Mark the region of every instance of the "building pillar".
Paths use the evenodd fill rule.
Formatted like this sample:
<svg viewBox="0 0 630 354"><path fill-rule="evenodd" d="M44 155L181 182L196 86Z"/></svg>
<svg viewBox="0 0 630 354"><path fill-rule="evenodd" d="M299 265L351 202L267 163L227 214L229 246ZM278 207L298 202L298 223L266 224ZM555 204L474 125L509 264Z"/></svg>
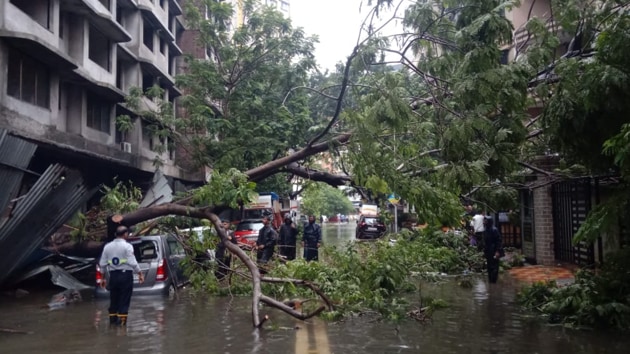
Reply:
<svg viewBox="0 0 630 354"><path fill-rule="evenodd" d="M541 187L538 187L533 190L533 195L534 239L536 263L544 265L555 265L554 232L553 203L552 194L552 183L548 183L551 177L541 171L552 172L558 165L558 158L554 156L542 156L532 163L541 170L536 172L536 185Z"/></svg>
<svg viewBox="0 0 630 354"><path fill-rule="evenodd" d="M538 188L533 191L534 219L535 256L537 264L548 265L555 265L554 239L552 196L552 189L549 184L548 186Z"/></svg>

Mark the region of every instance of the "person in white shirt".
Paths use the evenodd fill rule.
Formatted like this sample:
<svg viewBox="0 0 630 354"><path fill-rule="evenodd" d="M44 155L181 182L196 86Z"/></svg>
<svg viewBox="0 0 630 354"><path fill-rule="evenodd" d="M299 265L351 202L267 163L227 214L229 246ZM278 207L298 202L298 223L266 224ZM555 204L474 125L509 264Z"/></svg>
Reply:
<svg viewBox="0 0 630 354"><path fill-rule="evenodd" d="M145 280L135 256L133 246L126 241L129 232L127 227L123 226L119 226L116 230L116 239L106 244L99 262L101 269L106 269L109 273L109 284L108 289L110 293L109 320L111 325L126 325L130 302L133 289L133 272L138 273L140 284ZM104 278L101 283L102 288L107 286Z"/></svg>
<svg viewBox="0 0 630 354"><path fill-rule="evenodd" d="M482 212L477 211L473 217L471 221L470 225L473 230L476 243L478 249L481 250L483 249L483 235L485 230L484 221L484 216Z"/></svg>

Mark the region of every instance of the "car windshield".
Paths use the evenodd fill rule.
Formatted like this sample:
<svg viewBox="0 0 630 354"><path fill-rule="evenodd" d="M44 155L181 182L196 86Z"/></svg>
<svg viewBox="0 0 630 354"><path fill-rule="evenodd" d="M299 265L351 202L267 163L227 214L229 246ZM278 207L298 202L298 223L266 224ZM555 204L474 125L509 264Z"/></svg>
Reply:
<svg viewBox="0 0 630 354"><path fill-rule="evenodd" d="M368 225L378 225L379 223L378 219L373 217L366 217L363 221Z"/></svg>
<svg viewBox="0 0 630 354"><path fill-rule="evenodd" d="M264 226L262 222L242 222L237 225L236 231L259 231Z"/></svg>

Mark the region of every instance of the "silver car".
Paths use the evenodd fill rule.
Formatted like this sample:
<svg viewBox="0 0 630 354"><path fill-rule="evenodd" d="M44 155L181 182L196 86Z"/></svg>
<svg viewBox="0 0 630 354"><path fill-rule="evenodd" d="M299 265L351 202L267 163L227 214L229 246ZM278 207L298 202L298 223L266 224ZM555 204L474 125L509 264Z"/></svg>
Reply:
<svg viewBox="0 0 630 354"><path fill-rule="evenodd" d="M135 256L144 275L144 282L140 283L138 279L138 274L134 274L134 282L133 295L164 295L169 296L174 294L177 288L181 287L188 282L181 268L180 264L185 256L185 250L173 235L152 235L150 236L131 237L127 241L133 245ZM96 276L95 293L97 297L109 297L109 291L100 286L103 277L109 284L109 274L96 264Z"/></svg>

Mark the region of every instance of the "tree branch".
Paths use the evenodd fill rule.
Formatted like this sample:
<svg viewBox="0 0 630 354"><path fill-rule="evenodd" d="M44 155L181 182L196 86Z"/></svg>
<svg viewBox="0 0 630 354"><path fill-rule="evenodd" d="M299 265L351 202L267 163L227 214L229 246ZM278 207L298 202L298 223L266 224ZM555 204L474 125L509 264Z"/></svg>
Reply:
<svg viewBox="0 0 630 354"><path fill-rule="evenodd" d="M328 184L332 186L337 186L346 185L353 180L351 176L344 174L334 174L324 171L322 171L299 165L295 162L288 165L283 168L288 172L290 172L297 176L307 179L323 182Z"/></svg>
<svg viewBox="0 0 630 354"><path fill-rule="evenodd" d="M352 133L344 133L328 141L308 146L294 153L269 162L247 171L244 173L253 181L258 181L277 173L279 169L292 163L302 160L307 157L311 156L329 149L331 145L341 145L346 143L350 140Z"/></svg>

